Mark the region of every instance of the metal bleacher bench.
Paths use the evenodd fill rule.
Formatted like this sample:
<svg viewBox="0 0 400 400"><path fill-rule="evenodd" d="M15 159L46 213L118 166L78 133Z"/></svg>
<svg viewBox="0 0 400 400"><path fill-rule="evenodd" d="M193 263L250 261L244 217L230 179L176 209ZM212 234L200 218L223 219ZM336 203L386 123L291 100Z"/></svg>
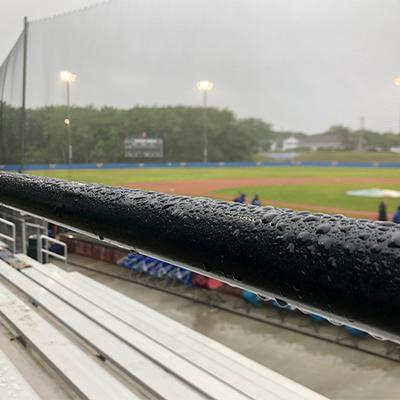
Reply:
<svg viewBox="0 0 400 400"><path fill-rule="evenodd" d="M0 351L0 399L13 399L36 400L40 400L40 398L33 389L30 385L23 377L12 363L2 351Z"/></svg>
<svg viewBox="0 0 400 400"><path fill-rule="evenodd" d="M69 273L53 265L39 265L36 269L71 291L86 299L115 317L146 337L164 346L171 352L192 363L216 378L250 398L258 399L271 398L275 395L279 398L298 398L311 399L309 390L271 371L206 337L188 328L128 297L77 272ZM38 272L25 271L43 283L43 279L38 278ZM282 383L288 384L289 389L283 389Z"/></svg>
<svg viewBox="0 0 400 400"><path fill-rule="evenodd" d="M322 399L323 397L308 389L274 372L193 330L106 286L77 272L67 272L51 264L43 265L33 261L21 254L20 259L26 262L31 261L32 267L21 272L57 296L87 318L99 325L136 351L142 354L156 365L167 371L181 382L185 382L190 388L205 397L215 399ZM177 398L185 398L181 393Z"/></svg>
<svg viewBox="0 0 400 400"><path fill-rule="evenodd" d="M111 364L120 376L119 381L86 352L73 344L54 327L33 310L29 308L2 284L0 288L0 314L10 325L46 359L64 374L64 378L73 384L75 391L84 394L83 398L109 399L140 398L153 398L177 400L216 399L320 400L324 397L274 372L193 330L106 286L77 272L68 272L52 264L43 265L25 255L18 254L17 258L32 267L18 271L0 260L0 276L19 289L35 303L59 321L64 328L78 336L92 351ZM16 311L21 314L26 313L35 323L34 328L21 322ZM66 345L58 347L48 343L51 336ZM122 384L127 379L137 391L136 395Z"/></svg>
<svg viewBox="0 0 400 400"><path fill-rule="evenodd" d="M20 336L46 361L68 381L83 398L92 399L98 399L105 395L109 399L133 399L132 394L125 387L109 374L99 365L39 315L20 300L2 284L0 284L0 314L15 331ZM11 271L20 274L7 266L0 265L1 268L6 268ZM96 376L96 384L91 383L92 376ZM14 398L23 398L21 395ZM39 397L27 397L33 399Z"/></svg>
<svg viewBox="0 0 400 400"><path fill-rule="evenodd" d="M62 324L77 335L100 354L122 371L138 382L148 390L161 398L168 399L177 399L181 394L186 398L203 398L196 391L177 379L162 368L151 362L148 358L125 343L93 321L48 291L44 289L22 273L15 270L7 265L0 266L0 274L12 284L21 290Z"/></svg>

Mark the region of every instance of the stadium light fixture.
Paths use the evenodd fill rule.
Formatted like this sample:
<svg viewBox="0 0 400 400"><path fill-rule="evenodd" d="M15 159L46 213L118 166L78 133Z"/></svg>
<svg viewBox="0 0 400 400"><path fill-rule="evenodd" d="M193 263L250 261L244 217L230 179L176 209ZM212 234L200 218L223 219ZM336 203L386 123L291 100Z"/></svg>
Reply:
<svg viewBox="0 0 400 400"><path fill-rule="evenodd" d="M201 81L197 82L197 86L198 90L202 91L206 91L207 92L212 90L214 85L213 82L206 80Z"/></svg>
<svg viewBox="0 0 400 400"><path fill-rule="evenodd" d="M60 79L65 82L70 82L70 83L75 81L77 76L77 75L69 71L65 70L60 72Z"/></svg>
<svg viewBox="0 0 400 400"><path fill-rule="evenodd" d="M202 92L203 92L203 142L204 146L203 151L203 160L205 164L208 160L208 131L207 108L207 93L211 91L212 90L214 85L212 81L206 80L202 80L204 81L198 81L196 85L198 90Z"/></svg>

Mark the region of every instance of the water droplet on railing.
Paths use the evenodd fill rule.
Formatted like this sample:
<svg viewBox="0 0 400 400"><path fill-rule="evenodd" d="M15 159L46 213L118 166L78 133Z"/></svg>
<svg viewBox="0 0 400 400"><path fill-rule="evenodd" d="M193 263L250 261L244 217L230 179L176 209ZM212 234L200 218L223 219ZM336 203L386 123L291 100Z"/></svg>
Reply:
<svg viewBox="0 0 400 400"><path fill-rule="evenodd" d="M330 257L329 256L328 261L332 267L335 267L333 268L337 267L337 263L335 258L334 257Z"/></svg>
<svg viewBox="0 0 400 400"><path fill-rule="evenodd" d="M319 221L320 219L321 218L315 215L311 215L306 217L305 217L303 221L306 222L310 222Z"/></svg>
<svg viewBox="0 0 400 400"><path fill-rule="evenodd" d="M387 340L383 337L373 333L370 333L371 336L375 339L380 341L384 341Z"/></svg>
<svg viewBox="0 0 400 400"><path fill-rule="evenodd" d="M359 234L358 237L363 240L365 240L369 238L370 234L369 232L363 232Z"/></svg>
<svg viewBox="0 0 400 400"><path fill-rule="evenodd" d="M389 247L394 248L400 248L400 232L397 232L393 234L388 245Z"/></svg>
<svg viewBox="0 0 400 400"><path fill-rule="evenodd" d="M288 248L287 246L287 251L288 249L290 253L294 253L295 247L296 246L292 243L289 243Z"/></svg>
<svg viewBox="0 0 400 400"><path fill-rule="evenodd" d="M332 324L336 326L342 326L343 324L343 323L337 320L330 318L326 319Z"/></svg>
<svg viewBox="0 0 400 400"><path fill-rule="evenodd" d="M290 305L287 302L281 299L277 298L275 298L275 302L280 306L283 307L287 307Z"/></svg>
<svg viewBox="0 0 400 400"><path fill-rule="evenodd" d="M265 215L264 215L262 219L263 224L264 223L268 223L272 221L277 215L278 217L278 213L269 213Z"/></svg>
<svg viewBox="0 0 400 400"><path fill-rule="evenodd" d="M319 234L325 234L329 232L331 228L331 225L326 223L319 225L316 230L316 233Z"/></svg>
<svg viewBox="0 0 400 400"><path fill-rule="evenodd" d="M261 294L257 294L257 297L261 300L265 302L270 301L272 298L266 295Z"/></svg>

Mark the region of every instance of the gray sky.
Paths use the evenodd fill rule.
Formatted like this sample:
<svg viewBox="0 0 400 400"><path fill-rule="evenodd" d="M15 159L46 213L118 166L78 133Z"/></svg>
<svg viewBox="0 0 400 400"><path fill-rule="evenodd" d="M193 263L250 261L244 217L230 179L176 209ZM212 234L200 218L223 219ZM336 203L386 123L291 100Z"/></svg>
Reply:
<svg viewBox="0 0 400 400"><path fill-rule="evenodd" d="M261 117L278 128L317 133L334 124L343 124L357 129L361 116L365 116L366 126L380 131L397 130L400 111L400 88L393 85L393 77L400 75L400 1L396 0L114 0L99 7L32 24L30 29L28 79L28 101L30 105L63 104L65 95L64 88L58 78L60 69L71 69L79 75L71 90L72 101L77 104L112 105L129 108L134 105L201 104L201 97L195 88L195 81L210 78L215 84L215 89L209 96L209 105L229 108L239 115ZM24 14L33 20L94 3L88 0L0 0L0 60L5 57L20 31Z"/></svg>
<svg viewBox="0 0 400 400"><path fill-rule="evenodd" d="M0 0L0 63L5 58L13 45L23 26L23 19L25 15L32 20L50 16L78 8L88 5L97 3L99 0Z"/></svg>

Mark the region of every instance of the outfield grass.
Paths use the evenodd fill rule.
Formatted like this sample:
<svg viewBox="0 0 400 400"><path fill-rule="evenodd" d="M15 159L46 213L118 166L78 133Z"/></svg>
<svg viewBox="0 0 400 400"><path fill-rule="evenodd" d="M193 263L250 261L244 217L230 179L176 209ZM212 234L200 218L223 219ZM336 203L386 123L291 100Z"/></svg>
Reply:
<svg viewBox="0 0 400 400"><path fill-rule="evenodd" d="M256 167L234 168L220 167L222 168L191 168L137 169L107 169L85 170L56 170L32 171L33 174L82 182L88 182L112 185L119 185L128 183L143 182L155 182L166 181L223 178L229 179L240 178L269 177L343 177L400 178L400 169L369 168L315 167L297 167Z"/></svg>
<svg viewBox="0 0 400 400"><path fill-rule="evenodd" d="M400 178L400 169L367 168L317 167L297 167L258 167L236 168L190 168L158 169L129 169L53 171L36 171L35 174L84 182L92 182L117 186L137 182L152 182L207 179L219 178L224 179L240 179L260 177L314 177L319 178L323 177L384 178ZM364 189L374 186L383 189L389 189L400 190L400 185L378 185L340 183L334 184L317 184L289 185L264 187L249 187L243 186L238 182L237 186L233 185L231 189L220 190L212 194L225 199L232 199L239 191L247 193L249 198L257 192L263 201L273 201L321 206L321 212L325 206L353 210L359 210L376 212L379 199L353 197L345 195L347 190ZM389 210L394 211L395 207L400 203L400 199L391 199L389 203Z"/></svg>
<svg viewBox="0 0 400 400"><path fill-rule="evenodd" d="M354 197L346 195L346 190L366 189L366 184L339 184L335 185L296 185L282 186L260 187L242 187L233 189L221 190L213 193L219 197L230 199L235 197L239 191L247 194L249 202L256 193L260 195L261 200L268 203L268 200L276 202L286 202L296 204L314 205L322 207L317 211L325 211L324 207L338 208L376 212L380 200L375 198ZM400 199L388 199L388 211L393 212L400 203ZM394 185L389 188L400 191L400 185Z"/></svg>

